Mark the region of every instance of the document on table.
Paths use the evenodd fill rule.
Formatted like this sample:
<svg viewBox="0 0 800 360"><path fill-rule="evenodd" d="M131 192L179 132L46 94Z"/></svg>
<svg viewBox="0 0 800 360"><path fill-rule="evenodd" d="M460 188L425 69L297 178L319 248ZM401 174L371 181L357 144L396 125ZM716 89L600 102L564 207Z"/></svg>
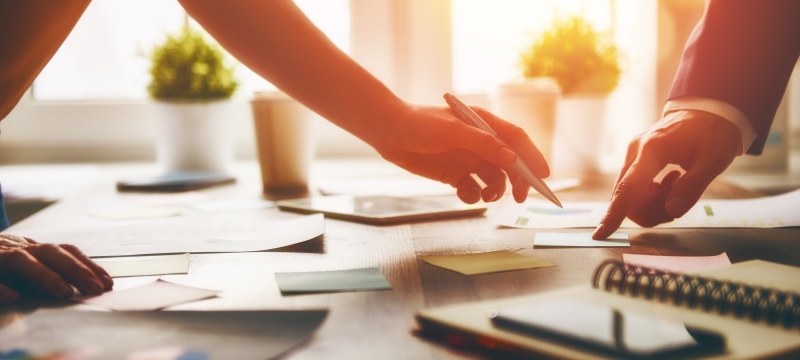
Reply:
<svg viewBox="0 0 800 360"><path fill-rule="evenodd" d="M593 240L591 236L593 232L536 232L534 240L534 247L630 247L629 237L626 233L616 232L611 235L606 239L602 240Z"/></svg>
<svg viewBox="0 0 800 360"><path fill-rule="evenodd" d="M623 260L626 265L641 266L670 272L681 273L725 267L731 265L731 263L726 253L724 252L715 256L664 256L631 254L623 254Z"/></svg>
<svg viewBox="0 0 800 360"><path fill-rule="evenodd" d="M215 297L219 291L196 288L180 285L160 280L149 284L117 291L112 291L97 295L75 297L71 300L81 303L106 308L115 311L153 311L180 304Z"/></svg>
<svg viewBox="0 0 800 360"><path fill-rule="evenodd" d="M275 273L276 280L282 293L310 293L377 290L388 290L392 288L391 286L377 268L367 268L363 269L357 269L330 271L312 272Z"/></svg>
<svg viewBox="0 0 800 360"><path fill-rule="evenodd" d="M189 205L188 207L199 210L209 212L229 211L248 210L254 210L275 207L275 203L274 202L261 199L237 199L235 200L225 200Z"/></svg>
<svg viewBox="0 0 800 360"><path fill-rule="evenodd" d="M100 266L112 277L122 277L143 276L177 274L187 274L189 269L190 260L188 252L184 254L145 256L110 258L98 258L92 259L96 264Z"/></svg>
<svg viewBox="0 0 800 360"><path fill-rule="evenodd" d="M166 311L144 312L77 311L70 309L59 309L35 312L26 316L14 316L0 331L0 354L15 350L21 359L42 359L46 358L73 359L272 359L309 339L326 318L328 310L278 311Z"/></svg>
<svg viewBox="0 0 800 360"><path fill-rule="evenodd" d="M319 185L318 190L325 195L339 195L343 194L363 196L372 195L382 195L398 197L410 197L454 195L456 190L449 185L416 176L373 176L350 179L336 180L329 180ZM544 180L552 191L557 191L578 186L581 180L573 178L553 178ZM534 189L530 192L536 193Z"/></svg>
<svg viewBox="0 0 800 360"><path fill-rule="evenodd" d="M658 225L662 228L768 228L800 226L800 189L781 195L749 199L723 200L701 200L681 218L669 223ZM544 229L565 228L596 227L608 209L609 202L563 202L563 210L544 200L529 199L521 205L509 198L504 203L494 220L497 225L520 228L540 228ZM638 227L636 224L626 219L621 226L627 228Z"/></svg>
<svg viewBox="0 0 800 360"><path fill-rule="evenodd" d="M262 251L288 246L315 238L324 233L324 218L322 214L314 214L289 219L240 223L212 224L198 223L162 224L147 224L38 231L21 229L16 234L47 243L68 243L76 246L90 257L142 255L153 254L239 252Z"/></svg>
<svg viewBox="0 0 800 360"><path fill-rule="evenodd" d="M466 275L471 275L518 270L548 267L552 267L556 265L548 261L521 255L505 250L481 253L437 256L420 256L421 259L429 264Z"/></svg>
<svg viewBox="0 0 800 360"><path fill-rule="evenodd" d="M168 208L152 207L130 207L126 208L102 209L89 212L90 216L97 218L115 221L136 220L158 218L177 216L183 214L180 210Z"/></svg>

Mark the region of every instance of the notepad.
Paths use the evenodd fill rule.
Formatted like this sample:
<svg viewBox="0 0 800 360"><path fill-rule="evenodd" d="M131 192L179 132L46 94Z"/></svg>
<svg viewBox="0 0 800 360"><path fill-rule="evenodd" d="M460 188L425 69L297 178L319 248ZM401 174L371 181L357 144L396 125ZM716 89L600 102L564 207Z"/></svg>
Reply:
<svg viewBox="0 0 800 360"><path fill-rule="evenodd" d="M419 256L422 260L432 265L446 269L466 275L472 275L499 272L557 266L550 262L543 260L524 256L505 250L491 252L468 254L437 256Z"/></svg>
<svg viewBox="0 0 800 360"><path fill-rule="evenodd" d="M748 358L789 357L800 352L800 338L795 317L793 328L788 329L778 324L769 324L766 316L773 314L785 322L793 310L797 311L800 304L790 302L792 298L785 293L800 293L800 268L756 260L720 268L698 271L690 275L672 275L656 272L651 277L634 275L636 270L625 268L621 262L604 262L592 278L593 286L586 285L517 297L438 307L418 311L417 317L422 333L440 339L457 338L463 345L490 346L495 350L502 349L511 351L519 357L533 358L538 357L580 359L597 359L606 357L584 348L494 326L489 318L490 310L512 306L571 300L595 303L682 321L687 325L720 333L725 336L727 349L723 356L727 358ZM671 287L654 287L654 291L639 291L655 278ZM731 295L735 290L744 293L749 291L753 300ZM745 306L741 318L730 313L741 306ZM709 296L719 299L707 303L707 310L703 305ZM620 279L625 279L627 288L620 290ZM760 315L752 320L748 308ZM726 286L727 281L737 283L735 287ZM675 287L685 290L679 292L670 291ZM689 299L696 299L695 306L691 306ZM762 302L755 297L773 299ZM682 285L692 282L694 287Z"/></svg>
<svg viewBox="0 0 800 360"><path fill-rule="evenodd" d="M592 232L537 232L534 241L534 247L631 247L627 233L620 232L616 232L604 240L592 240Z"/></svg>
<svg viewBox="0 0 800 360"><path fill-rule="evenodd" d="M174 274L184 274L188 273L190 261L189 254L184 254L145 256L110 258L98 258L92 259L95 263L103 268L112 277L120 277L143 276Z"/></svg>
<svg viewBox="0 0 800 360"><path fill-rule="evenodd" d="M330 271L314 272L304 272L276 273L275 277L281 292L285 294L296 293L310 293L333 292L354 291L387 290L392 288L391 285L380 272L377 268L367 268L363 269L357 269Z"/></svg>

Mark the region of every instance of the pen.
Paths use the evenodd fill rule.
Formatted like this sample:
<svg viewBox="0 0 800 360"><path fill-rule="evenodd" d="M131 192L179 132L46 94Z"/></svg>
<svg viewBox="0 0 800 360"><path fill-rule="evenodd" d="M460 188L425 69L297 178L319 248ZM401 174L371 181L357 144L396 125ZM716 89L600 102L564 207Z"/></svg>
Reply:
<svg viewBox="0 0 800 360"><path fill-rule="evenodd" d="M507 145L489 125L477 114L470 108L449 92L444 94L444 99L448 104L464 122L480 129L492 135L502 143ZM522 160L519 156L518 156L512 168L535 190L560 208L563 208L560 202L543 180L533 174L529 168Z"/></svg>

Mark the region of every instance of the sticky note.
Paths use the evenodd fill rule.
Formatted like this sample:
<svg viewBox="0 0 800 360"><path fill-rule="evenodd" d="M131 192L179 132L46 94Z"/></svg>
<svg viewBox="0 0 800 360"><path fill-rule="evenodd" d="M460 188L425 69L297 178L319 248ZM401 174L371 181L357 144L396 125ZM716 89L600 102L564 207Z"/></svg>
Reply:
<svg viewBox="0 0 800 360"><path fill-rule="evenodd" d="M530 257L523 256L506 250L492 252L456 255L436 256L419 256L422 260L432 265L440 267L466 275L472 275L507 271L549 267L557 266L547 261Z"/></svg>
<svg viewBox="0 0 800 360"><path fill-rule="evenodd" d="M131 208L109 209L93 211L88 215L98 218L117 221L120 220L131 220L155 218L178 216L182 214L181 211L168 208L144 207L140 208Z"/></svg>
<svg viewBox="0 0 800 360"><path fill-rule="evenodd" d="M275 278L282 293L310 293L331 292L354 291L377 290L383 290L392 289L391 285L380 272L377 268L314 272L275 273Z"/></svg>
<svg viewBox="0 0 800 360"><path fill-rule="evenodd" d="M159 280L146 285L117 291L112 291L97 295L76 297L71 300L82 303L102 307L115 311L152 311L183 303L196 301L216 296L218 291L190 287Z"/></svg>
<svg viewBox="0 0 800 360"><path fill-rule="evenodd" d="M92 260L107 271L111 277L120 277L143 276L174 274L184 274L188 273L190 260L188 252L183 254L127 257L107 258L96 258Z"/></svg>
<svg viewBox="0 0 800 360"><path fill-rule="evenodd" d="M715 256L662 256L650 255L628 254L623 254L623 262L627 265L641 266L664 271L679 273L723 267L732 265L726 253L724 252Z"/></svg>
<svg viewBox="0 0 800 360"><path fill-rule="evenodd" d="M604 240L592 240L592 232L537 232L534 241L534 247L631 247L627 233L620 232L616 232Z"/></svg>

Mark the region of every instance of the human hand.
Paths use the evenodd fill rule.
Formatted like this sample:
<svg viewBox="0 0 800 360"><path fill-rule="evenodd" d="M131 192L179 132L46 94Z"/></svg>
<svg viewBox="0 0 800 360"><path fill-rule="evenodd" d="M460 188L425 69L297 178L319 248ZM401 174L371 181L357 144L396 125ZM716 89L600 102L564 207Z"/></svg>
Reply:
<svg viewBox="0 0 800 360"><path fill-rule="evenodd" d="M20 299L20 291L39 291L57 298L69 298L75 294L70 284L74 285L84 294L98 294L111 289L113 285L113 281L106 271L92 261L73 245L66 245L40 244L31 239L15 235L5 234L0 234L0 303L12 303Z"/></svg>
<svg viewBox="0 0 800 360"><path fill-rule="evenodd" d="M740 151L742 144L740 130L730 121L709 113L691 110L684 110L671 113L642 134L633 139L629 145L625 163L616 182L610 205L606 214L593 234L593 239L604 239L617 230L626 216L643 227L651 227L681 217L694 205L711 182L728 167ZM676 164L687 171L682 175L676 171L666 175L660 184L652 181L668 164Z"/></svg>
<svg viewBox="0 0 800 360"><path fill-rule="evenodd" d="M511 180L513 196L517 202L523 202L527 197L529 186L512 168L518 155L536 175L542 178L549 176L549 168L543 156L522 129L478 107L472 107L498 134L508 145L504 144L493 136L464 122L448 107L406 104L406 109L397 112L398 116L388 120L387 132L378 140L370 142L384 158L413 173L448 184L455 188L460 199L466 203L474 203L481 199L487 202L498 200L505 192L507 178ZM476 174L486 185L483 189L470 174Z"/></svg>

